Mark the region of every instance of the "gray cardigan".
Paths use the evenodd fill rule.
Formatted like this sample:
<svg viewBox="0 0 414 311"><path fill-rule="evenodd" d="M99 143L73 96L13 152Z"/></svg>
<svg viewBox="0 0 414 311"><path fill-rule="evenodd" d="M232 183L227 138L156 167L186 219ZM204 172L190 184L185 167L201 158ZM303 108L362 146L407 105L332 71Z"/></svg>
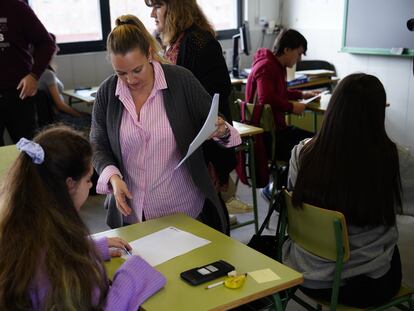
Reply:
<svg viewBox="0 0 414 311"><path fill-rule="evenodd" d="M209 111L211 103L210 96L191 72L184 68L172 65L162 64L168 88L162 90L165 108L179 151L183 157L187 153L188 147L203 125ZM117 75L111 75L100 85L93 108L90 139L94 148L93 165L99 175L107 165L115 165L122 173L126 171L122 159L119 136L121 120L124 107L115 93L117 82ZM195 184L210 202L216 207L221 229L222 233L227 231L227 216L220 202L209 176L202 148L198 148L185 163ZM107 215L107 224L112 228L123 226L122 216L116 207L114 195L108 195L105 202L105 206L108 210Z"/></svg>

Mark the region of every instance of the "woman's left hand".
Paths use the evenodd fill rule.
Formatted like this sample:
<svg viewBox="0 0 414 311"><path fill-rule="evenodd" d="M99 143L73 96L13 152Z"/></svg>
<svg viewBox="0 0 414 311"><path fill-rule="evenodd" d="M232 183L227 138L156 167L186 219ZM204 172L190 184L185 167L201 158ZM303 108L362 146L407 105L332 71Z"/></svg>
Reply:
<svg viewBox="0 0 414 311"><path fill-rule="evenodd" d="M216 123L217 128L216 131L209 137L211 138L215 137L220 139L221 138L225 137L229 132L229 130L223 118L219 116L218 117Z"/></svg>
<svg viewBox="0 0 414 311"><path fill-rule="evenodd" d="M132 249L130 245L126 241L121 238L117 237L111 237L113 238L108 238L108 245L110 252L110 256L113 257L119 257L125 254L125 249L128 249L126 250L131 251Z"/></svg>

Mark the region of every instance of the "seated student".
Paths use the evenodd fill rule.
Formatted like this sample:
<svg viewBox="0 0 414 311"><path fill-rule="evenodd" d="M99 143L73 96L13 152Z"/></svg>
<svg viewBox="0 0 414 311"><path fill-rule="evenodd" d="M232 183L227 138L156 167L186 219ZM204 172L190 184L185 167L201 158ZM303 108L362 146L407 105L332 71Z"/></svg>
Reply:
<svg viewBox="0 0 414 311"><path fill-rule="evenodd" d="M64 126L45 129L31 141L23 138L18 142L17 147L21 152L8 174L0 195L0 310L137 310L146 299L164 286L165 278L141 258L137 256L131 256L117 271L110 286L102 262L113 256L120 256L124 248L131 249L128 243L119 238L102 238L98 240L91 239L87 228L80 218L78 211L86 200L91 184L90 178L92 174L92 149L87 139L71 128Z"/></svg>
<svg viewBox="0 0 414 311"><path fill-rule="evenodd" d="M53 59L48 66L39 79L38 84L38 90L44 91L50 98L52 103L54 104L53 109L55 112L55 121L64 123L77 129L89 129L91 125L91 117L88 113L81 112L68 105L64 100L62 93L64 89L64 85L56 75L56 71L52 63ZM56 44L56 37L50 33L50 35ZM60 50L57 46L55 54Z"/></svg>
<svg viewBox="0 0 414 311"><path fill-rule="evenodd" d="M102 83L98 91L92 114L91 140L96 148L93 159L94 166L100 175L97 186L97 193L108 194L106 204L108 211L107 223L111 227L119 227L123 225L174 214L182 213L199 220L222 232L229 233L229 221L227 211L220 202L209 175L203 152L205 144L196 150L180 167L176 168L187 152L189 146L204 124L211 106L211 97L191 72L180 66L165 64L163 59L158 55L159 47L157 43L139 19L132 15L124 15L116 19L116 25L109 35L107 41L107 49L109 58L116 74L109 77ZM210 140L224 148L233 147L241 143L240 134L219 116L216 121L217 129L212 135Z"/></svg>
<svg viewBox="0 0 414 311"><path fill-rule="evenodd" d="M263 48L259 49L254 56L251 73L249 74L246 87L246 101L253 104L256 93L258 102L263 105L268 104L271 106L276 128L276 159L288 162L290 157L290 152L295 145L305 138L313 136L313 133L304 130L293 126L286 126L285 113L302 114L306 108L305 104L296 102L292 103L288 101L292 99L309 98L318 93L310 91L303 92L295 90L288 90L286 79L287 74L286 67L292 68L301 59L301 55L306 53L307 47L307 40L298 32L292 29L287 30L282 30L276 39L273 47L273 51ZM262 192L266 198L270 199L270 184Z"/></svg>
<svg viewBox="0 0 414 311"><path fill-rule="evenodd" d="M344 266L338 302L361 308L386 302L399 290L401 282L401 263L397 245L398 235L396 224L396 212L401 212L401 186L399 168L399 160L396 146L387 135L384 124L386 103L386 94L381 82L374 76L360 73L350 75L343 79L333 93L320 131L314 138L303 141L293 149L290 164L288 183L288 188L293 191L293 204L299 208L302 202L343 213L347 221L350 247L350 259ZM283 262L304 274L303 291L311 296L329 300L335 263L324 260L309 253L288 239L283 246Z"/></svg>

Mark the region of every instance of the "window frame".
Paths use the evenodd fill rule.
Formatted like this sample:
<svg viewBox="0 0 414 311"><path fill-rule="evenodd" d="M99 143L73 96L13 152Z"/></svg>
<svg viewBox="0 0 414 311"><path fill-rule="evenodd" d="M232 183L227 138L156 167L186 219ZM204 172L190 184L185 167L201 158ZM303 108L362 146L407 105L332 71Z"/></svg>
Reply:
<svg viewBox="0 0 414 311"><path fill-rule="evenodd" d="M111 30L110 9L109 0L100 0L100 12L101 18L102 40L77 42L63 43L58 44L60 50L58 55L63 55L83 53L97 52L106 51L106 39ZM238 28L241 26L243 13L242 6L242 0L237 0L237 29L229 29L217 31L217 40L231 39L233 35L239 32Z"/></svg>

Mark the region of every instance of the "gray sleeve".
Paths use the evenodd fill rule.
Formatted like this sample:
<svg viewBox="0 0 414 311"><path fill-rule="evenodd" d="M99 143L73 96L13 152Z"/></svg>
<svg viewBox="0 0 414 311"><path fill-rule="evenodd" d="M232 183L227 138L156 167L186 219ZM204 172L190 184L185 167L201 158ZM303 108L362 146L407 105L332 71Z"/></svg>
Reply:
<svg viewBox="0 0 414 311"><path fill-rule="evenodd" d="M54 72L48 69L46 69L42 74L38 82L38 89L46 92L50 91L48 90L49 86L50 86L57 83L56 81L56 77Z"/></svg>
<svg viewBox="0 0 414 311"><path fill-rule="evenodd" d="M102 85L99 89L93 106L91 127L90 138L91 143L94 149L93 160L93 165L99 175L100 175L104 168L110 165L115 165L119 170L119 167L112 150L110 140L108 136L107 121L108 98L107 97L107 85ZM112 118L111 121L115 122Z"/></svg>
<svg viewBox="0 0 414 311"><path fill-rule="evenodd" d="M299 158L300 152L305 144L311 140L308 138L303 140L297 145L295 146L294 147L291 152L291 156L289 164L289 169L288 176L287 187L289 191L293 191L296 182L299 169Z"/></svg>

